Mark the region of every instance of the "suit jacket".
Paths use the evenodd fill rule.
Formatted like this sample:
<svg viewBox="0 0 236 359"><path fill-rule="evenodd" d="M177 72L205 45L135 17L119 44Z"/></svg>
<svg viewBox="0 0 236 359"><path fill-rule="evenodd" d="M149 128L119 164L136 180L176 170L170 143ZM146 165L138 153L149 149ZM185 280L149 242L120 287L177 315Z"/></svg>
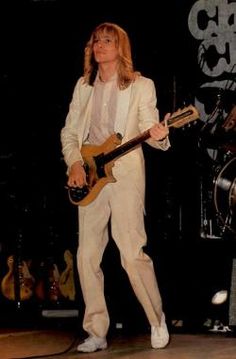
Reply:
<svg viewBox="0 0 236 359"><path fill-rule="evenodd" d="M125 90L120 90L118 95L117 110L115 121L115 132L122 134L123 138L122 143L126 142L153 126L159 119L159 113L156 104L156 92L154 82L146 77L140 76ZM73 94L65 124L61 132L62 151L68 168L76 161L80 160L83 161L80 151L81 147L87 141L90 126L93 92L93 87L84 83L81 76L76 85ZM132 151L116 160L113 170L113 173L116 179L128 178L136 183L137 189L141 195L144 194L145 177L144 162L142 147L139 146ZM146 142L158 149L167 150L170 145L168 137L162 141L156 141L150 138Z"/></svg>

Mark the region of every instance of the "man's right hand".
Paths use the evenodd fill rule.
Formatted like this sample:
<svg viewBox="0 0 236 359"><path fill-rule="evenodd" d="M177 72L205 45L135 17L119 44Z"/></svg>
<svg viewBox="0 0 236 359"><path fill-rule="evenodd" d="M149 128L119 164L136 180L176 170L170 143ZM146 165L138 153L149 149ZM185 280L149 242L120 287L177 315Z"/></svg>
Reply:
<svg viewBox="0 0 236 359"><path fill-rule="evenodd" d="M78 187L82 188L83 186L87 184L86 177L86 173L83 166L80 161L76 161L71 167L69 173L68 181L67 182L68 186L73 187Z"/></svg>

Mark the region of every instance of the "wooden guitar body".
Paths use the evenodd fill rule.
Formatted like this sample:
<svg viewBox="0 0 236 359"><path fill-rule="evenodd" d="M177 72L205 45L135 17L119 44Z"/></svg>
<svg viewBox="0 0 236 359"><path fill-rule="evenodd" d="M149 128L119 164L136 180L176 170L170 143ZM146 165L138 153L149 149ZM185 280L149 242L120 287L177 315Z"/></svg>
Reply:
<svg viewBox="0 0 236 359"><path fill-rule="evenodd" d="M9 270L2 280L1 285L1 289L2 293L6 298L10 300L14 300L18 299L23 301L31 298L33 294L34 278L30 273L26 262L22 261L18 266L18 278L16 278L14 267L14 257L9 255L7 262ZM19 287L19 298L17 298L16 292L16 288L17 284ZM15 283L18 279L19 283Z"/></svg>
<svg viewBox="0 0 236 359"><path fill-rule="evenodd" d="M36 284L34 289L34 293L37 299L41 301L46 301L54 303L60 301L61 297L61 294L59 286L60 274L57 264L52 261L52 258L48 258L45 262L41 262L38 271L39 274L37 279L36 280Z"/></svg>
<svg viewBox="0 0 236 359"><path fill-rule="evenodd" d="M78 205L78 197L79 199L79 204L83 206L87 205L95 199L103 187L108 183L117 182L112 173L112 168L114 165L114 161L104 162L104 155L108 154L116 148L121 142L121 138L119 135L113 134L100 146L88 145L84 145L81 150L81 153L84 161L84 165L87 176L87 183L89 184L82 189L76 188L77 189L69 188L69 195L70 201L74 204Z"/></svg>
<svg viewBox="0 0 236 359"><path fill-rule="evenodd" d="M64 258L66 263L66 267L64 271L61 274L59 282L59 287L60 291L64 298L74 301L75 299L76 290L75 289L73 263L73 257L70 251L66 250L64 253Z"/></svg>

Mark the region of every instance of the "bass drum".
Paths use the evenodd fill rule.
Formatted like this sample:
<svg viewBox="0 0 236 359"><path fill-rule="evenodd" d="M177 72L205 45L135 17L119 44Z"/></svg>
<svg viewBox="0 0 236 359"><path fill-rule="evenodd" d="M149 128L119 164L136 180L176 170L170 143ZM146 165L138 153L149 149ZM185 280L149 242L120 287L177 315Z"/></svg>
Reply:
<svg viewBox="0 0 236 359"><path fill-rule="evenodd" d="M214 203L215 207L223 226L223 228L227 228L234 233L236 233L236 157L232 157L223 167L224 168L218 169L217 174L214 181Z"/></svg>

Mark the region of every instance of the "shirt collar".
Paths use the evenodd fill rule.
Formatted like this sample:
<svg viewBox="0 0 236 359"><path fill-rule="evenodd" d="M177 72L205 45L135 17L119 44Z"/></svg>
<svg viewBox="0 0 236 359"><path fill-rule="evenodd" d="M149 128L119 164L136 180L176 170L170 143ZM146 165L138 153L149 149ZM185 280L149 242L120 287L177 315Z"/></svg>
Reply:
<svg viewBox="0 0 236 359"><path fill-rule="evenodd" d="M118 75L117 74L116 72L108 81L104 82L100 79L99 74L99 73L98 71L96 77L95 81L96 83L103 84L111 82L117 80Z"/></svg>

